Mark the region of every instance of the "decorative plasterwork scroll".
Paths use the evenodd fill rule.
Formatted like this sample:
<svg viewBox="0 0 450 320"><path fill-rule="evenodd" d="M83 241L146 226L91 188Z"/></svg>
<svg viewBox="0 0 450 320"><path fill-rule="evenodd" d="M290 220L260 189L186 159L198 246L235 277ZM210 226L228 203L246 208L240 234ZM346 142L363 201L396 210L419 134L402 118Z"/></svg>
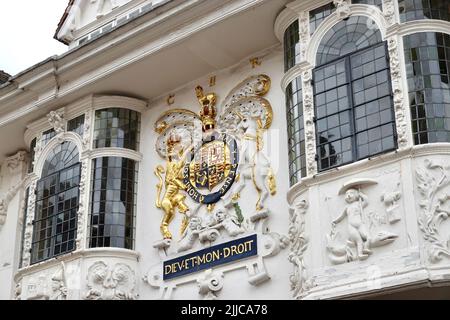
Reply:
<svg viewBox="0 0 450 320"><path fill-rule="evenodd" d="M291 288L294 299L299 299L305 295L305 294L310 288L312 284L308 276L307 270L304 257L306 251L308 247L309 240L306 234L306 222L305 217L308 207L308 202L305 200L301 200L291 209L290 216L289 237L291 245L290 253L288 257L289 261L294 265L294 273L290 276Z"/></svg>
<svg viewBox="0 0 450 320"><path fill-rule="evenodd" d="M448 173L449 167L445 167L432 161L427 159L423 168L418 168L416 171L417 189L421 197L419 204L421 211L418 220L419 227L422 232L427 245L427 251L429 259L432 263L437 263L445 256L450 257L450 252L448 236L441 236L441 223L450 217L450 208L449 204L450 196L450 178Z"/></svg>
<svg viewBox="0 0 450 320"><path fill-rule="evenodd" d="M383 0L383 14L385 18L389 25L393 25L396 21L395 14L395 5L394 0Z"/></svg>
<svg viewBox="0 0 450 320"><path fill-rule="evenodd" d="M85 299L90 300L133 300L137 299L137 294L135 293L136 283L135 273L128 264L118 263L113 266L109 266L106 262L100 261L95 263L88 269L87 284L88 290L85 296Z"/></svg>
<svg viewBox="0 0 450 320"><path fill-rule="evenodd" d="M81 169L81 173L79 187L79 206L77 214L77 231L76 246L77 250L83 249L84 232L85 220L87 216L88 203L86 203L87 193L86 195L88 180L87 182L88 174L88 159L82 160Z"/></svg>
<svg viewBox="0 0 450 320"><path fill-rule="evenodd" d="M407 121L406 112L408 112L407 105L404 100L405 98L405 93L402 82L401 67L399 58L399 54L398 41L397 36L393 36L387 39L388 43L388 48L390 59L390 66L392 86L394 103L394 107L396 120L396 126L398 146L400 149L408 146L408 138Z"/></svg>
<svg viewBox="0 0 450 320"><path fill-rule="evenodd" d="M29 194L28 201L27 214L25 224L25 229L23 243L23 248L22 267L26 267L30 265L31 255L32 240L33 226L33 222L35 210L36 195L35 193L37 181L31 183L29 190Z"/></svg>
<svg viewBox="0 0 450 320"><path fill-rule="evenodd" d="M199 293L203 298L205 300L217 300L217 293L221 291L223 287L224 282L223 280L224 276L222 272L218 271L214 271L211 269L206 271L196 280L199 288Z"/></svg>
<svg viewBox="0 0 450 320"><path fill-rule="evenodd" d="M85 113L85 118L83 128L83 135L82 139L83 151L84 151L88 150L90 146L91 130L91 111L89 111Z"/></svg>
<svg viewBox="0 0 450 320"><path fill-rule="evenodd" d="M307 171L309 177L317 173L316 150L315 126L314 121L314 100L312 82L312 70L308 70L302 73L303 93L304 121L305 135L306 155Z"/></svg>

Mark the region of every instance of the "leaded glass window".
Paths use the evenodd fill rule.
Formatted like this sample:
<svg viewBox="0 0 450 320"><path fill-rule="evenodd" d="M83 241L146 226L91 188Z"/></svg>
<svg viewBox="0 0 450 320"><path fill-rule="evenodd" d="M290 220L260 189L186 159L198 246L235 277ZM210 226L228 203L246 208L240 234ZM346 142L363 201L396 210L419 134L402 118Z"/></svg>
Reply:
<svg viewBox="0 0 450 320"><path fill-rule="evenodd" d="M437 19L441 20L450 21L450 0L399 0L399 4L400 20L402 22L425 19Z"/></svg>
<svg viewBox="0 0 450 320"><path fill-rule="evenodd" d="M92 180L91 211L90 222L90 247L114 247L130 249L134 249L134 225L136 209L137 175L138 166L136 162L129 159L117 157L105 157L93 159Z"/></svg>
<svg viewBox="0 0 450 320"><path fill-rule="evenodd" d="M116 147L134 150L138 150L140 129L140 115L138 112L126 109L118 108L110 108L108 109L97 110L95 114L94 139L94 148Z"/></svg>
<svg viewBox="0 0 450 320"><path fill-rule="evenodd" d="M437 142L450 142L450 35L441 33L426 32L409 35L404 37L405 60L407 73L413 135L415 144L423 144Z"/></svg>
<svg viewBox="0 0 450 320"><path fill-rule="evenodd" d="M374 25L373 21L366 17L360 16L351 16L351 17L338 23L329 30L323 38L317 52L316 64L321 65L356 51L379 43L383 40L380 31L375 28L368 28L368 25Z"/></svg>
<svg viewBox="0 0 450 320"><path fill-rule="evenodd" d="M284 37L284 51L285 71L287 71L291 68L297 63L299 62L300 53L299 32L299 25L297 20L289 26L285 32Z"/></svg>
<svg viewBox="0 0 450 320"><path fill-rule="evenodd" d="M75 145L71 142L64 142L53 149L44 164L41 178L37 183L35 213L31 259L31 263L37 263L74 250L75 244L77 225L77 214L79 203L79 194L80 172L79 154Z"/></svg>
<svg viewBox="0 0 450 320"><path fill-rule="evenodd" d="M84 114L82 115L77 117L69 121L68 120L67 129L70 132L74 132L80 135L81 136L83 136L84 124L85 119L85 115Z"/></svg>
<svg viewBox="0 0 450 320"><path fill-rule="evenodd" d="M395 127L388 56L386 44L382 41L378 30L368 29L367 18L359 17L351 17L346 21L342 21L329 31L322 43L317 54L317 61L323 63L313 71L317 152L319 172L324 170L379 154L396 148ZM336 36L341 37L342 41L337 41Z"/></svg>
<svg viewBox="0 0 450 320"><path fill-rule="evenodd" d="M324 20L336 10L336 8L332 2L329 3L316 9L310 11L309 15L310 23L310 33L313 34L314 32L323 21Z"/></svg>
<svg viewBox="0 0 450 320"><path fill-rule="evenodd" d="M286 90L286 109L288 129L289 164L290 180L291 186L300 181L301 178L306 176L306 163L305 140L302 94L302 88L301 77L299 77L290 83Z"/></svg>
<svg viewBox="0 0 450 320"><path fill-rule="evenodd" d="M49 129L51 130L45 131L42 135L42 145L43 147L47 145L48 141L49 143L51 139L56 136L56 133L54 129Z"/></svg>

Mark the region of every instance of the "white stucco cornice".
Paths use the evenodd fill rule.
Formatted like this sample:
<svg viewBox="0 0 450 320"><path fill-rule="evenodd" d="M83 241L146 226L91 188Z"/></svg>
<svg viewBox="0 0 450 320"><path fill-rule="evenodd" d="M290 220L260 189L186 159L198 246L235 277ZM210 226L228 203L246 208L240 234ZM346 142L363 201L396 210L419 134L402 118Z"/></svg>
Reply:
<svg viewBox="0 0 450 320"><path fill-rule="evenodd" d="M172 46L205 29L219 23L224 20L262 4L271 0L242 0L238 1L194 0L188 0L159 15L144 15L131 25L127 24L87 45L79 47L60 56L49 59L34 67L14 77L9 84L0 88L0 127L12 122L39 109L56 107L60 99L67 99L82 90L88 90L89 86L134 63Z"/></svg>
<svg viewBox="0 0 450 320"><path fill-rule="evenodd" d="M293 22L299 18L299 14L295 11L288 7L287 7L278 15L274 26L275 34L278 39L282 44L284 40L284 34L286 30Z"/></svg>
<svg viewBox="0 0 450 320"><path fill-rule="evenodd" d="M450 22L441 20L423 19L425 20L420 20L407 22L400 25L398 32L399 35L402 36L423 32L438 32L450 34Z"/></svg>

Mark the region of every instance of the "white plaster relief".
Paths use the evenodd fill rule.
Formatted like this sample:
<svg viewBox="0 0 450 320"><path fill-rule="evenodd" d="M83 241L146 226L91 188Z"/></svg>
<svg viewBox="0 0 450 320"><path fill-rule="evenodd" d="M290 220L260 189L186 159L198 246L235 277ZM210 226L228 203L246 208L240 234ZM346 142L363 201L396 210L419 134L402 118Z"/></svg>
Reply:
<svg viewBox="0 0 450 320"><path fill-rule="evenodd" d="M60 268L51 276L51 291L49 299L52 300L67 300L68 290L66 280L66 274L65 265L62 261Z"/></svg>
<svg viewBox="0 0 450 320"><path fill-rule="evenodd" d="M294 265L294 271L290 278L292 294L294 299L299 299L303 297L312 286L312 282L309 278L304 256L309 244L309 239L306 234L306 221L305 216L309 206L307 200L299 200L290 211L290 215L289 238L291 245L290 253L288 257L289 261Z"/></svg>
<svg viewBox="0 0 450 320"><path fill-rule="evenodd" d="M382 7L383 5L383 14L385 18L389 25L391 25L395 24L396 20L395 13L395 5L394 0L383 0Z"/></svg>
<svg viewBox="0 0 450 320"><path fill-rule="evenodd" d="M386 211L387 219L391 225L401 220L400 208L399 201L400 200L402 195L400 191L396 190L396 191L382 193L381 200L385 205L386 207Z"/></svg>
<svg viewBox="0 0 450 320"><path fill-rule="evenodd" d="M64 112L60 110L58 111L51 111L47 116L47 118L49 123L55 131L57 135L58 135L65 132L65 128L66 124L64 117Z"/></svg>
<svg viewBox="0 0 450 320"><path fill-rule="evenodd" d="M305 61L307 57L307 50L310 39L309 13L307 12L301 12L299 16L299 28L300 50L300 61Z"/></svg>
<svg viewBox="0 0 450 320"><path fill-rule="evenodd" d="M350 16L351 12L350 7L350 0L334 0L333 3L335 5L337 14L340 19L344 19Z"/></svg>
<svg viewBox="0 0 450 320"><path fill-rule="evenodd" d="M223 279L224 277L223 273L219 271L214 271L211 269L206 271L196 280L199 288L199 293L203 298L205 300L215 300L218 298L217 294L222 290L224 283Z"/></svg>
<svg viewBox="0 0 450 320"><path fill-rule="evenodd" d="M10 203L22 188L27 179L25 178L19 182L9 188L5 195L0 197L0 226L6 223L8 208ZM24 167L22 165L26 164L27 157L27 153L24 151L20 151L15 155L6 159L5 161L6 165L10 171L12 173Z"/></svg>
<svg viewBox="0 0 450 320"><path fill-rule="evenodd" d="M302 73L303 93L304 123L305 133L306 156L307 170L308 177L317 173L316 150L315 123L314 125L314 102L312 82L312 69L306 71Z"/></svg>
<svg viewBox="0 0 450 320"><path fill-rule="evenodd" d="M88 290L85 295L85 299L90 300L133 300L137 299L137 294L135 293L136 287L136 282L135 273L128 264L121 263L117 263L114 265L109 265L103 261L99 261L90 266L88 270L87 283Z"/></svg>
<svg viewBox="0 0 450 320"><path fill-rule="evenodd" d="M420 210L420 214L418 220L419 227L427 244L426 248L430 262L436 263L442 260L443 256L450 257L450 248L449 250L450 241L441 234L441 223L450 216L450 209L449 205L450 195L450 190L448 187L450 183L448 167L428 159L424 161L424 167L418 168L416 171L417 189L421 197L419 202Z"/></svg>
<svg viewBox="0 0 450 320"><path fill-rule="evenodd" d="M396 126L398 147L403 148L407 147L409 142L407 120L406 112L408 112L406 104L404 102L405 97L405 93L402 82L401 69L399 55L398 40L396 36L393 36L387 39L388 44L388 48L390 59L390 66L392 86L394 103L394 108L396 120Z"/></svg>
<svg viewBox="0 0 450 320"><path fill-rule="evenodd" d="M77 250L83 249L84 245L84 241L85 237L84 238L85 231L84 229L86 218L88 214L87 209L88 211L88 203L86 203L87 196L88 174L88 167L89 159L84 159L81 164L81 172L79 186L79 206L77 214L77 229L76 246Z"/></svg>
<svg viewBox="0 0 450 320"><path fill-rule="evenodd" d="M83 134L82 141L83 151L85 151L89 150L90 146L91 136L91 111L89 111L85 113L85 116L83 128Z"/></svg>
<svg viewBox="0 0 450 320"><path fill-rule="evenodd" d="M370 202L368 196L360 190L363 188L367 188L378 183L371 179L356 179L345 183L338 193L340 195L345 195L345 199L346 205L344 209L332 222L331 232L327 236L327 243L328 257L333 264L339 264L359 260L366 260L373 252L373 248L383 246L393 242L398 238L397 234L384 230L373 231L371 226L384 224L378 217L378 215L371 212L367 213ZM345 219L347 220L347 234L343 240L340 233L337 229L338 224Z"/></svg>
<svg viewBox="0 0 450 320"><path fill-rule="evenodd" d="M14 173L18 169L20 165L27 162L28 157L28 153L25 151L20 151L13 156L12 156L6 159L5 160L6 165L7 167L10 171L10 173Z"/></svg>
<svg viewBox="0 0 450 320"><path fill-rule="evenodd" d="M31 257L32 236L33 230L33 223L35 211L36 194L35 193L37 181L33 181L29 188L29 192L27 212L25 230L23 244L23 248L22 267L26 267L30 265Z"/></svg>

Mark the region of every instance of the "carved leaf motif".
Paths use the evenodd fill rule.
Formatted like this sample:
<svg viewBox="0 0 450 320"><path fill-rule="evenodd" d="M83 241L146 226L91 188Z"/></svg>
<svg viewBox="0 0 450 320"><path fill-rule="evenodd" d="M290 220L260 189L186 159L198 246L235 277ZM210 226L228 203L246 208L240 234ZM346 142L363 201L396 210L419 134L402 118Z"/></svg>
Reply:
<svg viewBox="0 0 450 320"><path fill-rule="evenodd" d="M425 166L428 170L422 168L416 169L417 188L423 199L419 202L421 209L421 213L418 219L419 228L423 233L423 237L428 243L428 248L429 260L434 263L440 261L444 255L450 257L450 252L447 246L447 241L443 241L439 232L439 227L443 220L447 219L450 213L441 208L448 199L447 194L437 198L438 193L449 184L449 180L447 174L442 166L433 164L430 160L425 160ZM437 179L429 172L432 170L438 170L440 173Z"/></svg>

